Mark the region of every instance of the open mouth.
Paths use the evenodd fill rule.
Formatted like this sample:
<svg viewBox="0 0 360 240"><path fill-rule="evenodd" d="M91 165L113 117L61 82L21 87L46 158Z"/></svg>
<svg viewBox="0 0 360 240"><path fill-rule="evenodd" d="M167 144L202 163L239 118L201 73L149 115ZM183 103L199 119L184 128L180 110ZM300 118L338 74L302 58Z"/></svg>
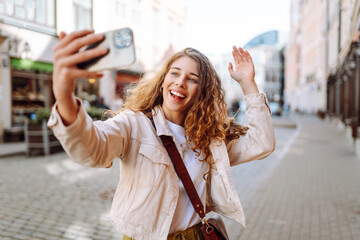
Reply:
<svg viewBox="0 0 360 240"><path fill-rule="evenodd" d="M177 98L183 99L187 96L185 96L182 94L172 90L170 90L171 95Z"/></svg>

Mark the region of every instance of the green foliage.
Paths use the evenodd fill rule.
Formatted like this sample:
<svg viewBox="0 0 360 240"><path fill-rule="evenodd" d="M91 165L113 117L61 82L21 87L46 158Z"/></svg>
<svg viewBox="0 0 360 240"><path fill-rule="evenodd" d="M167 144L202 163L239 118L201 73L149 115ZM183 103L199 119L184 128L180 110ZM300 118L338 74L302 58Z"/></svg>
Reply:
<svg viewBox="0 0 360 240"><path fill-rule="evenodd" d="M87 109L87 112L90 117L95 121L96 120L106 120L106 116L105 115L107 114L105 114L107 110L105 109L99 108L92 106L91 107Z"/></svg>
<svg viewBox="0 0 360 240"><path fill-rule="evenodd" d="M51 109L43 107L41 108L40 108L33 114L31 116L29 120L29 123L32 124L41 124L43 120L47 121L50 117L51 113ZM110 117L106 114L106 109L99 108L92 106L88 109L87 108L87 112L89 115L94 121L99 120L105 120Z"/></svg>
<svg viewBox="0 0 360 240"><path fill-rule="evenodd" d="M41 107L36 111L34 115L32 115L30 120L30 124L41 124L44 120L46 121L50 118L51 110L51 109L43 107Z"/></svg>

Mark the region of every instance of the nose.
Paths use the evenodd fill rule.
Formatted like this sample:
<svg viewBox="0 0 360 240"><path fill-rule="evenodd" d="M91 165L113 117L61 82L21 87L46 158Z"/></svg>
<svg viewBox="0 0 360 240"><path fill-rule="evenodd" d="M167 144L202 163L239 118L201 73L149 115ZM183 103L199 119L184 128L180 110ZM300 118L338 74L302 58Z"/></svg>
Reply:
<svg viewBox="0 0 360 240"><path fill-rule="evenodd" d="M176 79L175 83L177 86L185 88L186 86L186 76L180 75L182 76L180 76Z"/></svg>

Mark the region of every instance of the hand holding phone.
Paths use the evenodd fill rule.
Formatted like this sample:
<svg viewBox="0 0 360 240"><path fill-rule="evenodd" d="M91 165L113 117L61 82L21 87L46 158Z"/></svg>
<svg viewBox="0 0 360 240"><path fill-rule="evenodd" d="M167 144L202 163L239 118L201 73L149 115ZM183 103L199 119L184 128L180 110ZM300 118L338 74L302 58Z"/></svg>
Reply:
<svg viewBox="0 0 360 240"><path fill-rule="evenodd" d="M83 53L78 51L83 47L98 42L104 39L104 35L100 34L94 34L94 31L85 29L67 34L61 31L59 34L59 42L54 49L54 65L52 83L52 87L55 98L57 102L57 109L61 118L63 123L67 126L71 124L75 121L79 107L74 97L74 93L76 86L76 78L99 78L103 76L103 74L98 72L92 72L80 69L76 66L80 63L101 56L108 53L108 48L96 48Z"/></svg>
<svg viewBox="0 0 360 240"><path fill-rule="evenodd" d="M79 50L81 52L89 50L98 47L105 47L109 49L108 53L106 55L89 60L78 64L78 68L83 69L94 72L105 70L114 70L123 68L129 66L135 62L136 58L135 54L135 50L133 38L133 31L129 28L124 28L102 33L105 37L103 40L89 45Z"/></svg>

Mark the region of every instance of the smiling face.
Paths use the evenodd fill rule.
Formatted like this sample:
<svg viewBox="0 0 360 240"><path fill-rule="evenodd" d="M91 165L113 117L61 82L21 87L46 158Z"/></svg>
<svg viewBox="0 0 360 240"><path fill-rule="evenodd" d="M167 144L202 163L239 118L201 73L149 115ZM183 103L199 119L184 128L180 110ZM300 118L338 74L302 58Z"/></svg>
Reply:
<svg viewBox="0 0 360 240"><path fill-rule="evenodd" d="M165 77L164 81L162 85L163 91L163 104L162 106L166 119L172 122L177 124L182 125L189 109L194 102L200 92L200 88L199 69L197 62L191 58L186 56L183 56L173 62L168 72Z"/></svg>

